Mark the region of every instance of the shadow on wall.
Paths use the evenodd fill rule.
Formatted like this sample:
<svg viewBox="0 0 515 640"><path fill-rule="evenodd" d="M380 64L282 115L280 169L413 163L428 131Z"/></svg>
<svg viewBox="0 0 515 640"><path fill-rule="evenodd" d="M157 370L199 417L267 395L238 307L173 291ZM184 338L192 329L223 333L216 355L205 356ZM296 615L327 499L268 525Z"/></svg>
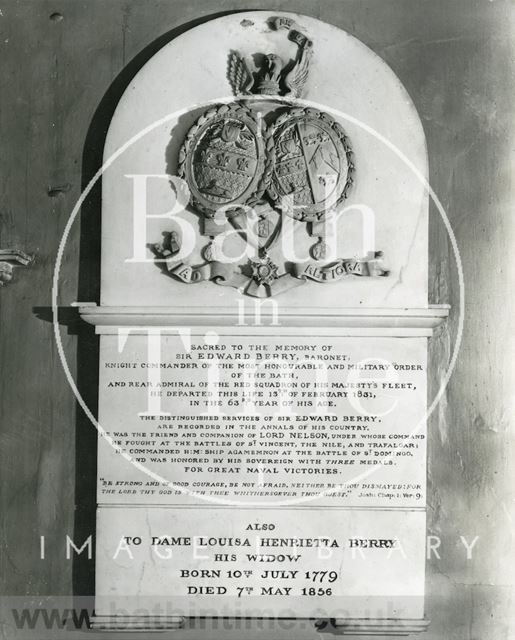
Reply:
<svg viewBox="0 0 515 640"><path fill-rule="evenodd" d="M105 140L111 120L117 105L125 90L137 73L153 55L169 42L192 28L218 17L242 12L240 9L212 13L178 26L157 38L135 56L122 70L110 86L95 112L86 135L82 160L82 191L86 187L102 165ZM74 529L74 540L84 540L95 531L96 489L97 462L96 431L81 408L77 404L76 435L76 502ZM100 302L101 214L101 178L95 185L82 207L80 217L80 243L78 300L85 302ZM77 386L86 404L96 417L98 404L98 378L99 342L91 325L81 322L78 329L77 376ZM85 554L75 554L73 569L73 591L76 596L93 594L95 587L94 564Z"/></svg>

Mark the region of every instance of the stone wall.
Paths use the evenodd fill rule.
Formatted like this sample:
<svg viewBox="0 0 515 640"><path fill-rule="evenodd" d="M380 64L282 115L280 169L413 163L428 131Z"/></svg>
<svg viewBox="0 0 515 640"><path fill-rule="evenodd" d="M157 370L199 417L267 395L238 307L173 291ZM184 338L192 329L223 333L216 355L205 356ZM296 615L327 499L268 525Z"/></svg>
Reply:
<svg viewBox="0 0 515 640"><path fill-rule="evenodd" d="M53 263L68 215L81 190L100 165L107 126L120 95L139 68L164 44L190 26L226 12L257 8L236 0L155 1L131 2L92 0L86 3L41 0L12 3L2 8L2 109L0 124L4 152L0 204L0 247L16 247L37 255L33 267L17 269L14 281L0 292L2 372L2 487L0 511L2 522L2 593L10 595L43 594L91 593L92 563L83 558L73 566L65 557L65 537L68 532L79 544L93 529L96 433L77 407L58 360L52 330L50 307ZM513 15L509 2L466 0L369 0L279 1L261 0L258 7L305 13L345 29L382 56L407 89L423 121L428 145L431 184L447 210L462 258L465 283L465 320L461 352L445 396L429 423L429 533L442 539L438 559L433 552L427 568L427 616L432 622L426 640L509 640L507 612L514 607L508 587L512 571L508 548L511 500L508 465L511 459L509 423L513 409L512 343L507 338L513 307L513 272L509 266L513 235L509 154L513 147L511 133L515 95L509 58L513 51ZM432 342L433 393L448 362L458 328L459 289L456 266L446 231L433 207L430 218L430 301L451 304L454 310L443 332ZM98 294L99 208L92 204L83 211L81 226L72 227L61 276L63 299L94 300ZM88 329L79 326L73 313L61 313L63 345L67 356L90 403L95 404L95 340ZM209 638L315 638L313 627L300 622L272 631L269 623L255 623L244 631L227 622ZM39 535L46 535L46 561L39 560ZM173 636L198 640L201 632L187 629ZM460 535L469 543L479 535L469 561ZM5 637L17 637L9 627Z"/></svg>

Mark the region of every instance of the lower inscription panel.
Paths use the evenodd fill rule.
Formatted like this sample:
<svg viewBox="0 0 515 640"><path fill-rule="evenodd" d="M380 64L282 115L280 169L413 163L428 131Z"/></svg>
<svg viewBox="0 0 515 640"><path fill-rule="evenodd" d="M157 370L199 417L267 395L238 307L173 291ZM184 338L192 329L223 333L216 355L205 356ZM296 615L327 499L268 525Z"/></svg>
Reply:
<svg viewBox="0 0 515 640"><path fill-rule="evenodd" d="M227 508L102 507L98 509L96 610L98 615L117 616L137 615L369 618L419 618L423 616L425 514L422 510L404 511L329 510L308 508L287 509Z"/></svg>

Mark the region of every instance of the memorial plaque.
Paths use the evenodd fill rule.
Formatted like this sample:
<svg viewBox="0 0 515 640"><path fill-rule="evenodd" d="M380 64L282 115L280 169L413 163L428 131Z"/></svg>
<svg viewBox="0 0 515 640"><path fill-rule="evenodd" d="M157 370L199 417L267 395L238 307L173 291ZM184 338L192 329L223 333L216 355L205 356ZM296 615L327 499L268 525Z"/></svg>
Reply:
<svg viewBox="0 0 515 640"><path fill-rule="evenodd" d="M285 330L271 336L194 334L184 346L184 337L169 335L162 336L160 361L147 359L147 336L129 336L121 353L102 353L100 423L105 426L107 435L126 457L122 457L105 438L100 441L99 503L117 503L121 495L127 503L168 504L198 504L198 497L220 498L219 503L321 506L332 508L365 506L422 508L425 501L425 443L426 347L424 338L407 338L403 341L402 362L397 362L399 354L389 338L340 338L336 332L321 337ZM127 464L126 456L141 464L176 487L158 487L145 473Z"/></svg>
<svg viewBox="0 0 515 640"><path fill-rule="evenodd" d="M421 176L428 175L424 136L417 114L397 78L381 60L348 34L306 16L252 12L219 18L183 34L156 54L134 79L116 110L106 142L107 167L103 182L101 304L80 310L101 336L99 370L96 609L98 627L115 628L121 622L136 629L178 628L186 617L284 617L332 619L341 632L399 634L424 630L425 494L426 488L427 338L449 310L427 305L427 192Z"/></svg>

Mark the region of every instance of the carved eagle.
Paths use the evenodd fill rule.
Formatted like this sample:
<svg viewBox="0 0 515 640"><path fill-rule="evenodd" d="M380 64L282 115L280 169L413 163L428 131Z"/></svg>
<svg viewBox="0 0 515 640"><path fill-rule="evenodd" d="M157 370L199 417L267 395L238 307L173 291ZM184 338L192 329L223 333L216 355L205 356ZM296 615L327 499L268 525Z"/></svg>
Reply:
<svg viewBox="0 0 515 640"><path fill-rule="evenodd" d="M288 72L284 73L285 66L282 60L275 54L266 55L264 59L264 67L259 70L255 68L251 70L242 56L236 51L231 51L229 55L228 68L228 78L235 95L248 95L252 93L263 93L260 88L267 79L277 82L278 95L291 96L296 98L300 97L308 76L310 60L312 53L312 44L307 38L300 48L297 58Z"/></svg>

